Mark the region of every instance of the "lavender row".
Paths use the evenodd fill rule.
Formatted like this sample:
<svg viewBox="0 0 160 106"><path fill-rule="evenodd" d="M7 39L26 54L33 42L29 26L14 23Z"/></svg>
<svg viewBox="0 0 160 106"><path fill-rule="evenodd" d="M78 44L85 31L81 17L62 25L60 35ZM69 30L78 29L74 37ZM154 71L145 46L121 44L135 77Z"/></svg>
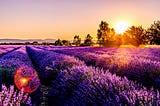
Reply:
<svg viewBox="0 0 160 106"><path fill-rule="evenodd" d="M0 46L0 56L2 56L17 49L20 47L18 46L2 46L4 47Z"/></svg>
<svg viewBox="0 0 160 106"><path fill-rule="evenodd" d="M66 55L53 52L35 48L30 46L31 47L27 47L27 51L28 51L32 60L37 67L38 72L41 76L41 80L45 80L43 84L49 86L47 92L47 97L45 97L49 104L56 105L111 105L159 105L160 101L159 94L159 92L153 89L149 90L148 90L144 87L141 85L134 82L130 81L125 77L124 78L116 76L115 74L112 75L108 70L104 70L93 67L89 67L84 64L85 63L81 61L72 57ZM51 79L49 76L49 80L46 77L52 74ZM46 83L50 80L51 80L51 84L52 85Z"/></svg>
<svg viewBox="0 0 160 106"><path fill-rule="evenodd" d="M160 48L153 47L151 48L112 48L96 47L71 47L73 46L69 47L65 47L61 46L60 47L54 46L34 46L37 48L45 50L56 51L62 50L65 51L69 51L67 50L74 52L74 51L77 52L75 51L86 53L94 53L98 55L107 55L115 57L119 55L122 55L135 57L144 59L149 60L156 61L154 62L160 61L160 55L159 51L160 53Z"/></svg>
<svg viewBox="0 0 160 106"><path fill-rule="evenodd" d="M46 51L42 50L32 47L28 47L30 46L26 47L30 57L38 73L39 73L42 84L44 84L50 86L52 80L54 80L57 75L57 73L61 70L67 69L72 67L73 66L83 65L85 63L78 60L71 56L68 56L66 55L53 52ZM52 68L49 67L52 66Z"/></svg>
<svg viewBox="0 0 160 106"><path fill-rule="evenodd" d="M29 57L28 56L27 51L26 53L25 47L21 47L21 48L9 53L5 55L0 58L0 82L1 84L4 83L7 85L13 84L13 79L15 71L19 69L19 68L24 66L33 67L32 62L31 62Z"/></svg>
<svg viewBox="0 0 160 106"><path fill-rule="evenodd" d="M74 66L81 66L85 63L78 60L73 57L62 54L42 50L29 46L27 46L27 52L28 52L31 59L39 75L41 82L42 85L44 89L40 90L43 92L45 92L45 93L42 98L42 103L40 104L51 105L62 105L63 103L63 99L59 99L58 96L54 95L52 95L52 81L54 81L57 77L61 70L69 69Z"/></svg>
<svg viewBox="0 0 160 106"><path fill-rule="evenodd" d="M21 68L26 67L28 67L34 69L34 68L30 59L26 51L25 46L21 46L20 48L12 52L8 53L0 58L0 85L4 84L3 83L8 86L11 85L15 85L14 82L14 78L15 72ZM35 93L34 93L30 95L32 97L32 101L34 98L38 98L35 96L39 96L34 94L37 94ZM35 91L38 92L40 91Z"/></svg>
<svg viewBox="0 0 160 106"><path fill-rule="evenodd" d="M159 80L160 71L159 73L160 67L159 69L160 65L160 53L159 55L160 49L158 48L108 48L88 47L71 47L58 49L53 47L43 48L42 46L41 49L49 50L61 53L64 53L69 55L73 55L79 58L80 59L85 61L87 65L93 65L96 67L104 68L106 69L110 69L112 73L116 73L119 75L124 76L126 75L129 79L136 80L139 82L143 83L145 86L149 87L153 86L157 88L160 88L160 78ZM138 74L138 76L137 77L137 72L143 74Z"/></svg>
<svg viewBox="0 0 160 106"><path fill-rule="evenodd" d="M69 50L78 50L78 51L82 50L89 51L93 50L93 49L90 48L94 48L94 50L94 51L98 51L99 49L99 47L91 47L85 46L87 47L76 46L78 47L70 46L32 46L39 49L48 50L63 50L61 49L66 50L64 49Z"/></svg>
<svg viewBox="0 0 160 106"><path fill-rule="evenodd" d="M159 89L160 89L160 62L159 60L152 60L152 57L148 55L147 55L144 57L142 53L140 57L139 54L139 52L137 52L137 57L136 54L126 53L130 51L125 48L118 51L117 53L112 51L111 52L107 52L102 54L98 54L93 52L86 52L85 49L80 51L76 49L74 50L68 50L64 49L60 50L54 50L54 52L62 53L65 54L77 57L78 58L81 60L85 61L86 64L89 65L105 69L110 69L108 70L112 73L116 73L117 75L124 76L131 80L137 81L148 87L154 86L155 87ZM159 57L157 57L155 56L155 59ZM159 51L159 49L156 50Z"/></svg>
<svg viewBox="0 0 160 106"><path fill-rule="evenodd" d="M128 80L126 77L122 78L123 77L117 77L114 73L114 75L107 71L96 69L92 67L82 66L78 66L80 67L73 67L70 69L61 71L56 79L56 80L53 81L52 86L52 95L57 95L60 99L65 100L65 104L68 105L80 105L78 106L85 105L104 105L108 106L113 105L119 106L124 105L131 105L129 106L139 105L143 106L144 105L153 105L158 106L160 103L160 96L158 91L154 91L154 89L148 90L144 87L140 85Z"/></svg>
<svg viewBox="0 0 160 106"><path fill-rule="evenodd" d="M160 53L160 48L112 48L96 47L59 47L51 46L47 47L43 46L39 47L37 45L37 48L40 48L44 50L52 50L50 51L57 50L63 50L67 51L69 50L83 52L83 53L85 52L94 53L100 55L105 55L103 54L107 55L105 54L112 56L116 56L120 54L121 55L129 55L141 57L150 59L155 60L156 60L160 61L160 55L159 51Z"/></svg>

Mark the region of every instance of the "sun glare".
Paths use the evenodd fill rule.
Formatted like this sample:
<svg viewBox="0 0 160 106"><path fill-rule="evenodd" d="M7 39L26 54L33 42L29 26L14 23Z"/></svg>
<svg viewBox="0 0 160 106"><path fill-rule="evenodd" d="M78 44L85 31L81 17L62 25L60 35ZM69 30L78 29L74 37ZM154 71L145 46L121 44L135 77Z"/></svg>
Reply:
<svg viewBox="0 0 160 106"><path fill-rule="evenodd" d="M22 86L26 86L28 82L27 78L21 78L21 80Z"/></svg>
<svg viewBox="0 0 160 106"><path fill-rule="evenodd" d="M116 23L115 28L116 33L121 34L123 33L128 29L129 25L127 22L123 21Z"/></svg>

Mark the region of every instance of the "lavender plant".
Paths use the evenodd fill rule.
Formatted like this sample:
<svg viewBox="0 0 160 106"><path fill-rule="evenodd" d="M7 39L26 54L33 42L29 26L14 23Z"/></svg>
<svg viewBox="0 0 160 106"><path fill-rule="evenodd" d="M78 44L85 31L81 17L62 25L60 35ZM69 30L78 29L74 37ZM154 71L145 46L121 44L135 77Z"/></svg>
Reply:
<svg viewBox="0 0 160 106"><path fill-rule="evenodd" d="M20 47L18 46L2 46L1 44L0 49L0 56L2 56L17 49Z"/></svg>
<svg viewBox="0 0 160 106"><path fill-rule="evenodd" d="M159 59L160 53L159 55L160 49L158 48L98 48L94 48L90 47L92 48L76 48L71 50L69 49L58 49L53 51L56 52L61 53L77 57L78 58L83 61L88 65L89 65L105 69L110 69L108 70L112 73L116 73L116 74L121 76L125 76L131 80L136 81L137 81L148 87L152 87L153 86L159 89L160 88L159 84L160 85L159 81L160 79L160 57Z"/></svg>
<svg viewBox="0 0 160 106"><path fill-rule="evenodd" d="M83 62L78 60L73 57L62 54L57 53L53 52L46 51L33 48L34 47L27 47L27 50L30 55L31 58L33 62L36 67L41 79L42 83L46 85L49 85L50 87L52 80L54 80L56 77L58 72L59 74L60 70L68 69L74 66L84 65L83 64L85 63Z"/></svg>
<svg viewBox="0 0 160 106"><path fill-rule="evenodd" d="M31 61L26 51L24 46L22 46L22 47L5 55L0 58L0 64L1 70L0 77L1 75L0 80L3 82L0 82L1 84L4 83L7 85L13 84L14 83L13 80L14 75L16 70L17 70L21 67L26 66L33 68L32 62Z"/></svg>
<svg viewBox="0 0 160 106"><path fill-rule="evenodd" d="M111 74L108 70L95 68L94 66L89 67L85 64L81 61L77 59L75 59L77 61L75 65L68 66L66 63L72 63L74 59L75 58L69 58L71 57L59 53L51 52L41 49L37 49L34 47L27 47L28 51L31 56L33 61L34 61L34 64L38 64L37 66L41 67L42 65L43 69L39 68L40 71L41 69L41 75L45 75L44 74L49 72L50 71L52 72L57 71L56 75L52 81L51 86L48 90L48 100L49 104L54 105L52 104L61 106L66 105L143 105L160 105L159 92L153 88L153 89L149 90L142 85L129 80L125 77L119 77L115 74ZM39 63L43 63L43 61L45 61L45 65ZM64 57L68 57L65 61ZM54 70L59 68L59 71ZM77 64L79 63L83 63L84 64ZM47 68L44 67L47 66ZM76 54L71 54L74 55Z"/></svg>
<svg viewBox="0 0 160 106"><path fill-rule="evenodd" d="M6 89L8 88L4 85L2 85L2 91L0 93L0 105L3 106L23 106L21 105L26 106L32 106L31 101L30 95L29 97L27 93L24 94L23 91L19 91L18 93L18 91L14 91L14 86L12 85L11 84L10 88Z"/></svg>
<svg viewBox="0 0 160 106"><path fill-rule="evenodd" d="M29 69L34 69L34 67L31 60L30 59L27 52L26 53L26 49L25 46L20 46L20 48L13 51L9 53L8 53L0 58L0 65L1 69L0 76L0 86L3 83L5 83L7 86L15 84L14 83L14 78L15 74L17 71L18 70L24 67L28 67L28 70L27 68L25 69L29 71ZM34 94L35 95L31 94L31 98L36 98L31 100L34 102L32 103L36 104L39 99L40 98L37 98L38 93L34 93ZM28 82L30 83L28 84L34 84L32 83ZM32 82L36 81L34 80L35 81L30 81ZM34 85L29 85L32 86ZM38 80L39 82L39 79Z"/></svg>
<svg viewBox="0 0 160 106"><path fill-rule="evenodd" d="M15 91L13 86L8 89L3 85L2 90L0 94L1 105L5 104L10 105L11 101L18 100L15 105L22 104L31 105L31 101L30 104L25 104L32 99L32 102L37 105L56 105L60 106L69 105L73 106L76 105L80 106L93 105L97 106L98 105L108 106L112 105L121 106L125 105L134 106L136 105L141 106L152 106L152 105L156 106L160 105L160 98L159 91L154 88L148 89L142 85L154 86L158 88L160 80L159 74L160 64L159 54L160 48L110 48L86 47L67 47L57 46L59 47L51 46L26 46L28 47L21 46L21 48L8 53L0 58L0 67L3 69L0 77L0 82L8 82L8 79L12 79L15 71L20 67L25 66L35 68L35 69L40 77L42 84L35 92L30 94L31 98L30 98L25 94L21 92ZM11 74L4 79L2 78L7 73L3 73L9 71L9 68L13 68ZM10 82L7 84L11 84L14 82ZM8 47L4 47L3 50ZM7 69L6 71L3 70ZM141 82L142 84L138 83Z"/></svg>
<svg viewBox="0 0 160 106"><path fill-rule="evenodd" d="M115 74L113 75L109 72L104 70L96 69L92 67L82 66L75 66L70 69L61 71L55 80L53 81L52 86L52 94L54 99L55 97L59 99L60 103L63 103L67 105L156 105L156 106L160 105L160 98L159 91L154 91L154 89L148 90L140 84L130 81L125 77L124 78L116 76Z"/></svg>

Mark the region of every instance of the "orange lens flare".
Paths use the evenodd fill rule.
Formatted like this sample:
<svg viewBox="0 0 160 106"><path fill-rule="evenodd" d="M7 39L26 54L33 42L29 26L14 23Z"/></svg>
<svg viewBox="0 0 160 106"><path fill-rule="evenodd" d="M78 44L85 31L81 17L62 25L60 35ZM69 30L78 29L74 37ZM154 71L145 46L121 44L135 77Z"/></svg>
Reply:
<svg viewBox="0 0 160 106"><path fill-rule="evenodd" d="M24 67L20 67L16 72L14 76L14 80L16 87L20 90L24 92L32 93L32 92L36 91L40 84L40 81L36 72L33 68L26 66L22 66Z"/></svg>
<svg viewBox="0 0 160 106"><path fill-rule="evenodd" d="M22 85L22 86L26 86L28 83L28 79L26 78L21 78L20 81Z"/></svg>

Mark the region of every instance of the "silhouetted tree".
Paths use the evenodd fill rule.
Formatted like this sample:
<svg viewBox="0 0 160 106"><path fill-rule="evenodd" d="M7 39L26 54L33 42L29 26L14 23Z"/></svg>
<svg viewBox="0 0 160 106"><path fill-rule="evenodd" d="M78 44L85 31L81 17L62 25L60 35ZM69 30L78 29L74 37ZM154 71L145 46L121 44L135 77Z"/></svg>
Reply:
<svg viewBox="0 0 160 106"><path fill-rule="evenodd" d="M116 35L115 30L114 28L111 28L109 34L109 39L110 41L114 41L115 39L115 33Z"/></svg>
<svg viewBox="0 0 160 106"><path fill-rule="evenodd" d="M128 41L129 39L130 43L136 46L139 46L141 44L145 44L146 39L144 33L144 28L143 30L142 26L132 26L126 31L125 35L129 36L128 37Z"/></svg>
<svg viewBox="0 0 160 106"><path fill-rule="evenodd" d="M97 40L98 38L97 42L100 46L105 45L105 42L107 42L109 34L108 36L108 34L110 30L109 25L107 22L103 21L102 20L99 26L99 29L97 31Z"/></svg>
<svg viewBox="0 0 160 106"><path fill-rule="evenodd" d="M62 46L63 44L61 40L59 39L55 41L55 46Z"/></svg>
<svg viewBox="0 0 160 106"><path fill-rule="evenodd" d="M38 45L38 43L39 42L35 41L31 44L36 45Z"/></svg>
<svg viewBox="0 0 160 106"><path fill-rule="evenodd" d="M97 40L98 38L97 43L101 46L103 46L112 45L115 40L115 32L114 28L110 28L108 23L104 21L101 21L100 26L99 24L99 29L97 31Z"/></svg>
<svg viewBox="0 0 160 106"><path fill-rule="evenodd" d="M81 37L80 39L79 35L75 35L74 37L73 44L76 44L74 45L79 46L81 43Z"/></svg>
<svg viewBox="0 0 160 106"><path fill-rule="evenodd" d="M67 40L62 40L63 47L64 46L70 46L70 42Z"/></svg>
<svg viewBox="0 0 160 106"><path fill-rule="evenodd" d="M26 45L32 44L29 42L25 42L25 46Z"/></svg>
<svg viewBox="0 0 160 106"><path fill-rule="evenodd" d="M48 42L42 42L42 45L50 45L50 43Z"/></svg>
<svg viewBox="0 0 160 106"><path fill-rule="evenodd" d="M151 28L148 28L145 34L145 36L148 40L148 44L155 44L160 45L160 21L154 21L154 23L149 27Z"/></svg>
<svg viewBox="0 0 160 106"><path fill-rule="evenodd" d="M84 42L84 46L91 46L93 43L92 39L93 39L91 35L89 34L88 34L85 39Z"/></svg>

